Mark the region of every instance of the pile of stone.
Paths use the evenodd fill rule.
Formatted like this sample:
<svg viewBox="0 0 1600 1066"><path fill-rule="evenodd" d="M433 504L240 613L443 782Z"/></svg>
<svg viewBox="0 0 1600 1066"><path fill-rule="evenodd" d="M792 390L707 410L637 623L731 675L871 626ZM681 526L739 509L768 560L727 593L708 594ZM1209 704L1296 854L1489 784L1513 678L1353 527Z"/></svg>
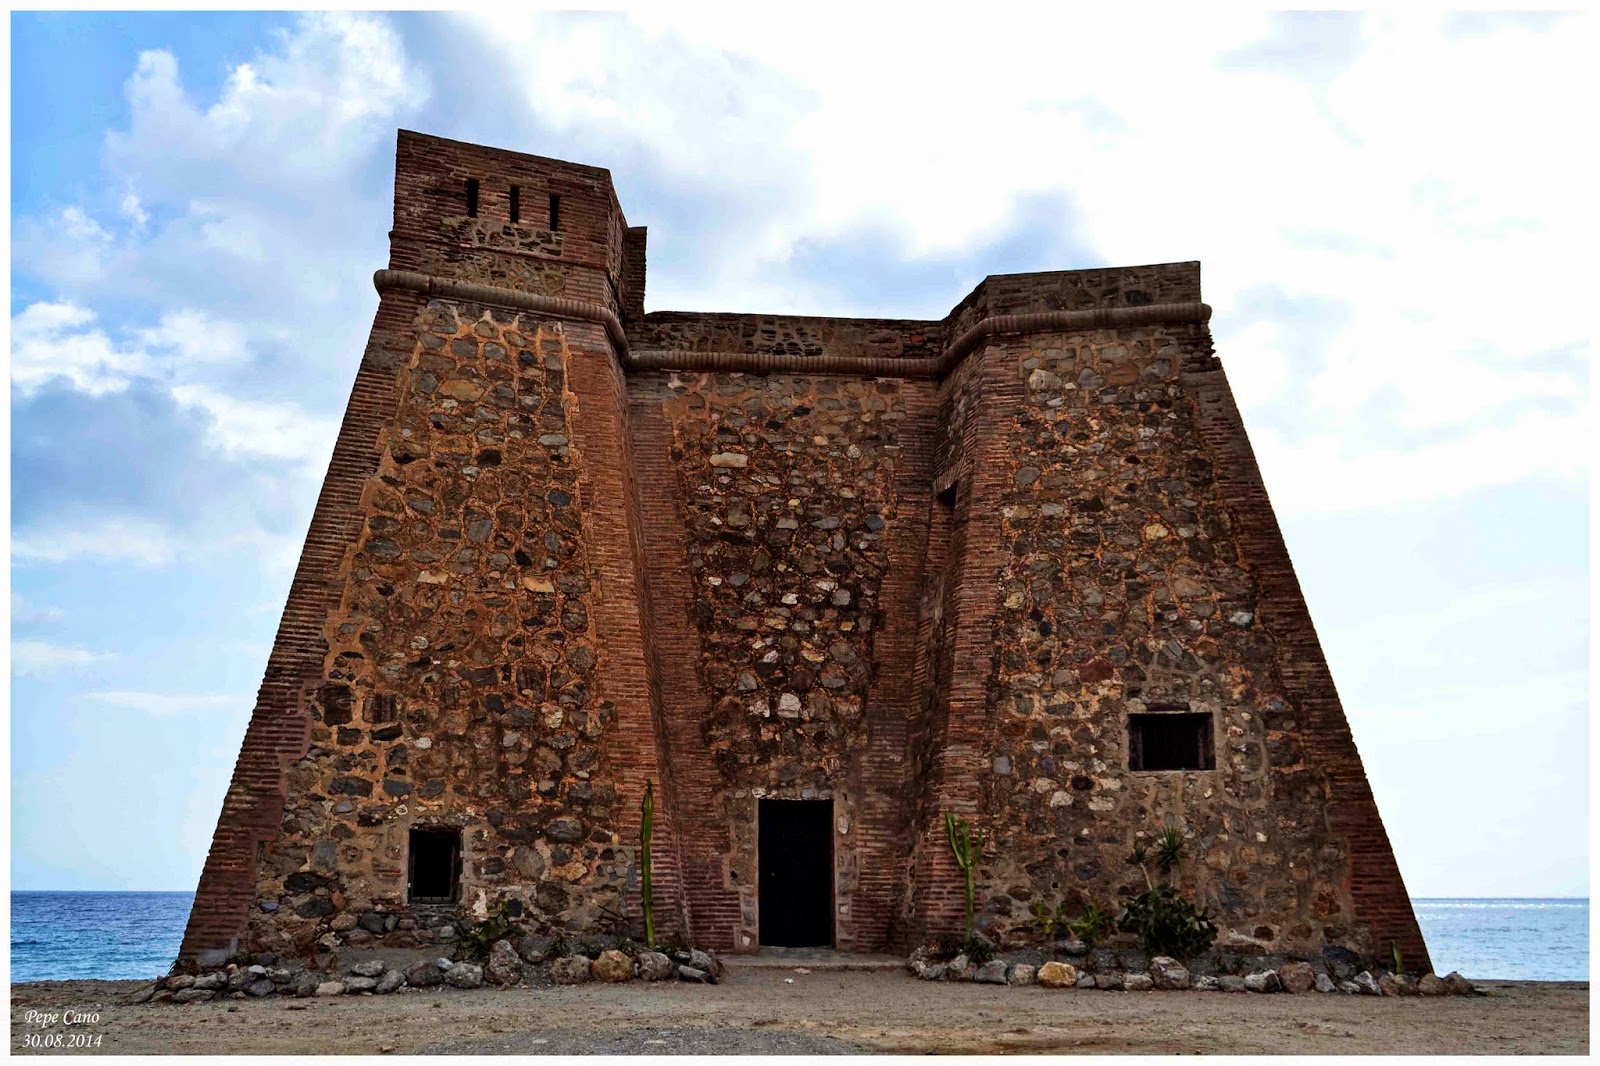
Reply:
<svg viewBox="0 0 1600 1066"><path fill-rule="evenodd" d="M273 956L259 956L256 965L235 964L199 974L171 974L138 991L130 1001L135 1004L204 1002L220 998L245 999L278 995L303 998L369 994L378 995L427 989L473 989L492 986L626 982L637 979L652 982L669 980L716 984L723 972L722 964L712 953L693 949L676 950L670 953L642 950L629 954L603 940L581 942L579 947L593 953L569 952L558 939L529 935L514 946L509 940L497 941L482 964L437 958L394 967L377 958L355 963L344 972L280 966Z"/></svg>
<svg viewBox="0 0 1600 1066"><path fill-rule="evenodd" d="M654 982L674 979L694 983L715 984L723 974L722 964L712 953L695 949L681 949L667 953L643 949L632 954L592 941L581 941L574 952L556 955L560 942L549 937L528 935L513 947L509 941L498 941L492 946L488 966L494 967L497 959L501 960L507 973L511 970L513 958L535 964L548 963L550 979L557 984L578 984L590 982L618 983L638 979Z"/></svg>
<svg viewBox="0 0 1600 1066"><path fill-rule="evenodd" d="M1151 958L1145 970L1086 972L1071 963L1053 960L1040 963L993 958L980 964L963 954L946 961L937 960L930 948L920 948L908 958L908 970L919 979L933 981L966 981L983 984L1130 991L1207 991L1273 993L1279 992L1393 996L1432 996L1485 994L1455 971L1442 978L1430 973L1417 978L1402 974L1381 973L1376 976L1366 969L1338 980L1303 960L1290 960L1273 969L1259 969L1243 974L1193 974L1179 961L1162 955Z"/></svg>

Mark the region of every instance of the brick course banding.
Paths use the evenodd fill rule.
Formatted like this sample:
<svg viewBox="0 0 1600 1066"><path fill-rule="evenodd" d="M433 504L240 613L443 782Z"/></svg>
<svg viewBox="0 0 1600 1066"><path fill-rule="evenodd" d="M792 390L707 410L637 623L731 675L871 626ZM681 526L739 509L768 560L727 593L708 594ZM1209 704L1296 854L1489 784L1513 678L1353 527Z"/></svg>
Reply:
<svg viewBox="0 0 1600 1066"><path fill-rule="evenodd" d="M430 943L512 901L530 924L581 934L638 916L639 801L649 781L657 795L652 855L658 931L726 952L760 947L759 854L759 801L808 798L831 804L833 944L850 951L896 950L963 924L963 883L944 836L946 812L971 820L985 843L977 868L980 925L1003 942L1025 939L1030 902L1079 899L1113 904L1139 887L1127 853L1167 821L1184 827L1193 860L1183 882L1230 936L1290 952L1336 944L1428 962L1421 936L1210 335L1195 263L989 277L941 321L644 312L646 230L627 224L605 170L402 132L389 265L374 277L382 300L183 939L182 960L209 963L240 949L306 956L346 943ZM1146 772L1129 770L1129 713L1211 714L1216 769ZM416 828L461 833L459 899L423 906L407 897L408 841ZM506 217L509 185L520 188L520 221ZM547 193L562 197L559 224L544 218ZM467 179L478 180L478 215L466 213Z"/></svg>

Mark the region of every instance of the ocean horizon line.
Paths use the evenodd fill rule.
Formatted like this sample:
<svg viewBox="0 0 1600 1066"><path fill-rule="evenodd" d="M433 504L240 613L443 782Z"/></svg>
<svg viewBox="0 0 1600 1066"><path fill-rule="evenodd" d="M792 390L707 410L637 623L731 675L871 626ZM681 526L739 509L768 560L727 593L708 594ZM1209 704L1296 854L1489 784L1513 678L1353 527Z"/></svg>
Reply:
<svg viewBox="0 0 1600 1066"><path fill-rule="evenodd" d="M1590 901L1590 896L1546 895L1473 895L1431 896L1411 895L1413 902L1496 901L1586 902ZM60 888L41 889L33 888L11 888L12 894L193 894L195 889L138 889Z"/></svg>

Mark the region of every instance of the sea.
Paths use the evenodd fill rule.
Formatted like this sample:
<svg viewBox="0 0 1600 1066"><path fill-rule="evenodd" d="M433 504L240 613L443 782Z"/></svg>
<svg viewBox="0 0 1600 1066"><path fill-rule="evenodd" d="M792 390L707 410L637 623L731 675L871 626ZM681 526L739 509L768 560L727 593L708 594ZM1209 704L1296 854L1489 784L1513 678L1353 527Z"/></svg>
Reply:
<svg viewBox="0 0 1600 1066"><path fill-rule="evenodd" d="M15 982L74 979L145 979L165 974L178 950L194 894L189 892L12 892L11 897L11 980ZM1412 900L1437 973L1459 972L1472 979L1589 980L1589 902L1583 898L1419 899Z"/></svg>

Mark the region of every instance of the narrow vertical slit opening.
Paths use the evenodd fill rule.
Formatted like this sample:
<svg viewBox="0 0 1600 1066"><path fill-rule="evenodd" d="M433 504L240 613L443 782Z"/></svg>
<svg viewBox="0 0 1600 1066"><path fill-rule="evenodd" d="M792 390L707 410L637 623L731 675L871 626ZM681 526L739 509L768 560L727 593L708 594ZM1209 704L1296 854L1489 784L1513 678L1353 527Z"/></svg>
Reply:
<svg viewBox="0 0 1600 1066"><path fill-rule="evenodd" d="M473 178L466 181L467 214L471 217L477 217L479 201L479 179Z"/></svg>
<svg viewBox="0 0 1600 1066"><path fill-rule="evenodd" d="M556 194L549 195L549 228L553 231L559 229L560 221L560 196Z"/></svg>
<svg viewBox="0 0 1600 1066"><path fill-rule="evenodd" d="M517 224L520 220L520 190L518 186L512 185L509 189L509 221Z"/></svg>

